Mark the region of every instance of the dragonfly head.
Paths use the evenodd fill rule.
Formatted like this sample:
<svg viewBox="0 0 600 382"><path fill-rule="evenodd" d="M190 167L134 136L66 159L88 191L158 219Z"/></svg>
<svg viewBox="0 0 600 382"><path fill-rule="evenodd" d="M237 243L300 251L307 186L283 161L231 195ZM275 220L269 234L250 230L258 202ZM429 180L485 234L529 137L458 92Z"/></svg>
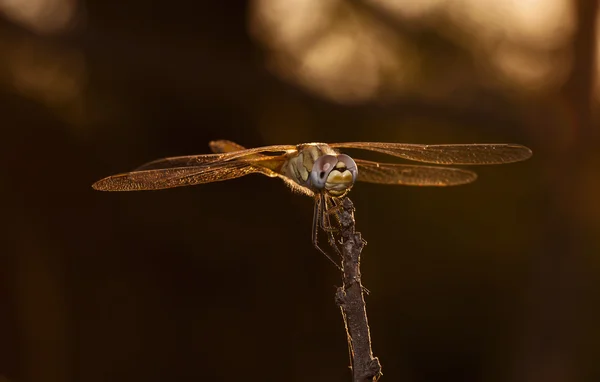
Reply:
<svg viewBox="0 0 600 382"><path fill-rule="evenodd" d="M343 197L350 189L356 180L358 172L356 164L352 158L344 154L336 155L324 155L320 157L314 162L309 178L310 185L317 190L324 191L335 197Z"/></svg>

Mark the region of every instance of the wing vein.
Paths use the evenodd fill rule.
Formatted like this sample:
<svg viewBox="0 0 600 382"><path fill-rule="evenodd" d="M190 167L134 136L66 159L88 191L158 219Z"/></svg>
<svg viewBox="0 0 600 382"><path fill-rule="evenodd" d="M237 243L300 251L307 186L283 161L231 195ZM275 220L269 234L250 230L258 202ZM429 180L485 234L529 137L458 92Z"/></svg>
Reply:
<svg viewBox="0 0 600 382"><path fill-rule="evenodd" d="M434 145L370 142L349 142L347 143L337 143L331 144L332 147L339 148L361 149L378 152L394 156L413 161L445 165L450 164L468 165L509 163L521 161L528 159L532 154L531 150L525 146L514 144L456 144Z"/></svg>
<svg viewBox="0 0 600 382"><path fill-rule="evenodd" d="M467 170L449 167L441 167L405 164L379 163L359 159L355 160L358 166L358 181L373 183L384 184L418 186L451 186L465 184L473 182L477 177L475 173Z"/></svg>

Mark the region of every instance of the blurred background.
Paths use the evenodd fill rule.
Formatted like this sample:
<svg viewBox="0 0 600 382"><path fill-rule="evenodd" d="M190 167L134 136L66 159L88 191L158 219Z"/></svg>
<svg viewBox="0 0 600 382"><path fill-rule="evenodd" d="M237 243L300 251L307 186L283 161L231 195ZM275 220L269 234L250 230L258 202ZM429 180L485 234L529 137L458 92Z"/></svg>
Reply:
<svg viewBox="0 0 600 382"><path fill-rule="evenodd" d="M161 157L207 153L209 140L230 139L248 147L316 141L380 141L418 143L521 143L533 148L534 158L519 164L478 167L479 181L467 186L441 189L358 184L350 194L356 208L357 228L368 242L362 257L363 283L373 292L366 298L374 350L388 381L568 382L600 380L600 189L598 141L599 113L598 0L283 0L201 1L0 0L0 211L0 382L114 381L349 381L347 346L342 320L333 298L341 276L311 245L312 199L291 193L281 181L257 175L203 186L139 193L102 193L91 190L92 182Z"/></svg>

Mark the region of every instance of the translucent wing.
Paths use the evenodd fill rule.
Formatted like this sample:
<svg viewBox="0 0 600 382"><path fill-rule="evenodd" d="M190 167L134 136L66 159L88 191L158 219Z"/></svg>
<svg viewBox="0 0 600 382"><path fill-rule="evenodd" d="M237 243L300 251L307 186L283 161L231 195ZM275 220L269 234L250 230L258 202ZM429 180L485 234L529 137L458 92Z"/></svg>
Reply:
<svg viewBox="0 0 600 382"><path fill-rule="evenodd" d="M256 161L238 161L222 162L201 166L168 168L136 171L116 175L105 178L93 184L92 187L97 190L106 191L124 191L153 190L170 188L214 182L237 178L252 173L260 173L272 177L280 176L277 173L261 165L261 161Z"/></svg>
<svg viewBox="0 0 600 382"><path fill-rule="evenodd" d="M209 164L210 163L215 163L222 162L222 154L205 154L203 155L196 155L162 158L144 164L136 168L134 171L138 171L158 169L189 167L195 167Z"/></svg>
<svg viewBox="0 0 600 382"><path fill-rule="evenodd" d="M136 171L183 167L192 167L204 165L215 162L229 161L240 158L251 158L260 154L265 153L288 152L296 149L295 145L275 145L229 152L223 152L212 154L195 155L164 158L149 162L135 169ZM214 144L211 141L211 147Z"/></svg>
<svg viewBox="0 0 600 382"><path fill-rule="evenodd" d="M244 146L228 140L218 140L209 142L209 145L213 153L222 153L246 150Z"/></svg>
<svg viewBox="0 0 600 382"><path fill-rule="evenodd" d="M416 186L448 186L459 185L472 182L478 177L475 173L471 171L456 168L398 164L380 163L357 159L355 161L358 166L358 181L383 184L407 185Z"/></svg>
<svg viewBox="0 0 600 382"><path fill-rule="evenodd" d="M459 164L463 165L482 164L496 164L516 162L525 160L531 157L532 153L530 149L524 146L515 144L454 144L432 145L392 143L369 142L351 142L347 143L335 143L330 145L331 147L361 149L379 152L398 157L414 161L439 164Z"/></svg>

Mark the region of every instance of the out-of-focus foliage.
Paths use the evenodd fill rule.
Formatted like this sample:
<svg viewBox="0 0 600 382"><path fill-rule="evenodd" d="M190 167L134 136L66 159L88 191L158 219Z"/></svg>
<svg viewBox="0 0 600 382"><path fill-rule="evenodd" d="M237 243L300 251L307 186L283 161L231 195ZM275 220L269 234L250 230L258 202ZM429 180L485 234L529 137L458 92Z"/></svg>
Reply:
<svg viewBox="0 0 600 382"><path fill-rule="evenodd" d="M207 152L210 139L231 139L247 147L315 141L392 141L418 143L516 142L532 147L535 156L526 163L476 168L480 179L470 186L442 189L357 185L350 194L356 207L357 227L368 242L363 255L363 282L372 292L367 301L375 354L381 358L385 379L405 381L550 382L599 380L600 229L598 124L597 0L492 1L474 0L282 0L149 2L145 1L0 0L0 123L2 134L0 157L0 239L0 381L72 381L261 380L347 380L347 349L341 319L332 298L340 276L310 244L312 200L292 193L278 180L257 176L196 187L144 193L101 193L91 190L92 182L160 157Z"/></svg>
<svg viewBox="0 0 600 382"><path fill-rule="evenodd" d="M460 88L473 83L505 90L541 93L555 90L565 82L571 62L571 38L576 24L571 0L505 2L473 0L456 0L394 1L386 0L351 2L336 0L321 1L255 0L252 7L251 24L253 33L268 49L267 59L276 74L323 97L342 102L371 102L384 95L429 95L446 98ZM430 62L431 55L446 53L447 65L440 66ZM462 62L452 62L456 56L462 56ZM421 44L425 38L431 44Z"/></svg>
<svg viewBox="0 0 600 382"><path fill-rule="evenodd" d="M19 24L35 32L46 34L58 33L67 31L72 28L75 24L80 23L82 16L77 14L78 4L78 0L2 0L0 3L0 11L11 21Z"/></svg>

